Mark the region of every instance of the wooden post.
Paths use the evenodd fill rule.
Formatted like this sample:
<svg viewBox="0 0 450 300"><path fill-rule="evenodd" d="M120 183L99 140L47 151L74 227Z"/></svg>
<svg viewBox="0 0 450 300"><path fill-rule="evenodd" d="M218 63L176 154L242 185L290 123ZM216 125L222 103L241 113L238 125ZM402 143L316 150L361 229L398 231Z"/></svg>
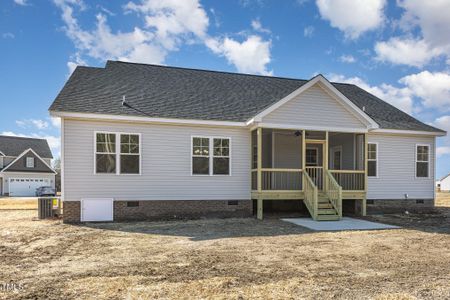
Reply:
<svg viewBox="0 0 450 300"><path fill-rule="evenodd" d="M329 137L329 133L327 130L325 133L325 144L322 146L324 147L323 152L324 153L323 158L323 177L324 191L328 191L328 183L326 179L327 178L325 174L328 169L328 153Z"/></svg>
<svg viewBox="0 0 450 300"><path fill-rule="evenodd" d="M302 130L302 168L303 172L306 172L306 131L304 130Z"/></svg>
<svg viewBox="0 0 450 300"><path fill-rule="evenodd" d="M366 132L364 135L364 171L365 169L364 176L364 185L365 195L362 200L362 205L361 210L362 208L361 214L364 216L366 216L366 203L368 188L368 136Z"/></svg>
<svg viewBox="0 0 450 300"><path fill-rule="evenodd" d="M257 204L257 218L261 220L263 219L263 200L261 195L262 189L262 128L258 126L257 131L257 189L258 193Z"/></svg>

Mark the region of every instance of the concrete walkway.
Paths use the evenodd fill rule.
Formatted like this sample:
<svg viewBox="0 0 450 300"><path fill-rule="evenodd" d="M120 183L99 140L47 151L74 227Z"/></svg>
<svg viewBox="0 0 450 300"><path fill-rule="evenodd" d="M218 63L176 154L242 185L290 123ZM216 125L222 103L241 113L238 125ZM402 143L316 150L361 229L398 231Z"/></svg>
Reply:
<svg viewBox="0 0 450 300"><path fill-rule="evenodd" d="M317 231L336 231L359 230L365 230L388 229L392 229L401 228L397 226L390 225L352 218L347 217L343 217L340 221L315 221L310 218L290 218L282 219L280 220L285 221Z"/></svg>

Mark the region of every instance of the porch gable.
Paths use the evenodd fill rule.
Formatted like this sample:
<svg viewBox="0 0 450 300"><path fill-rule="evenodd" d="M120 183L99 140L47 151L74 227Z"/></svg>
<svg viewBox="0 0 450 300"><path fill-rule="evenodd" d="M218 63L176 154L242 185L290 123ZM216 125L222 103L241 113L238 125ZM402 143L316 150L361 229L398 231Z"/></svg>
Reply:
<svg viewBox="0 0 450 300"><path fill-rule="evenodd" d="M312 130L341 130L357 132L365 132L369 129L377 128L379 126L373 120L337 90L323 77L320 75L307 84L256 116L253 121L259 122L261 127L270 127L274 128L279 127L289 128L294 127Z"/></svg>

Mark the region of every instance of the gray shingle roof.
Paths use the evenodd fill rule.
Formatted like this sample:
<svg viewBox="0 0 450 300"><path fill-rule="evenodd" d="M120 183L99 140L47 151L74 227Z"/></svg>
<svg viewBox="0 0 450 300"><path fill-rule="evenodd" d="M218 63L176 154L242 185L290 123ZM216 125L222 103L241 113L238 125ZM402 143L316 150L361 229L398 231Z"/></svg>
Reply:
<svg viewBox="0 0 450 300"><path fill-rule="evenodd" d="M26 150L30 148L34 150L37 154L43 158L53 158L51 151L48 144L47 140L43 139L31 138L20 137L6 136L0 135L0 152L7 156L11 156L16 157Z"/></svg>
<svg viewBox="0 0 450 300"><path fill-rule="evenodd" d="M108 61L105 68L77 67L49 109L55 111L125 115L202 120L246 121L308 82L304 80L243 74L153 65ZM365 106L365 111L381 128L390 129L436 131L440 130L423 123L353 84L332 83L336 88L361 109ZM126 95L127 103L141 111L121 106L122 95Z"/></svg>

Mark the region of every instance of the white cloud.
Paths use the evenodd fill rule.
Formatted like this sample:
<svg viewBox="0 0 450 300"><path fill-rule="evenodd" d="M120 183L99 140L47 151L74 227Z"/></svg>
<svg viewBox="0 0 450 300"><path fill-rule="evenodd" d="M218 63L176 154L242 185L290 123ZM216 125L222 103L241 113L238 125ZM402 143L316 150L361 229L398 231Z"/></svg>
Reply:
<svg viewBox="0 0 450 300"><path fill-rule="evenodd" d="M312 37L314 33L315 29L313 26L306 26L304 29L303 33L305 37Z"/></svg>
<svg viewBox="0 0 450 300"><path fill-rule="evenodd" d="M7 39L14 39L15 37L15 35L14 34L10 32L7 32L2 34L2 38Z"/></svg>
<svg viewBox="0 0 450 300"><path fill-rule="evenodd" d="M342 75L336 74L332 74L328 76L330 81L347 83L354 84L369 92L373 94L379 98L408 113L411 114L413 110L413 96L411 92L408 88L398 88L388 84L383 83L379 86L372 86L359 77L346 77Z"/></svg>
<svg viewBox="0 0 450 300"><path fill-rule="evenodd" d="M399 37L394 37L386 41L377 43L375 47L378 59L396 64L403 64L418 67L422 67L434 59L442 55L446 55L448 61L450 58L450 18L447 17L450 10L450 1L441 0L437 1L407 0L402 0L397 2L400 7L405 10L399 22L401 28L405 34Z"/></svg>
<svg viewBox="0 0 450 300"><path fill-rule="evenodd" d="M18 5L25 6L29 5L28 4L27 0L14 0L14 2Z"/></svg>
<svg viewBox="0 0 450 300"><path fill-rule="evenodd" d="M25 119L23 120L16 120L16 125L22 128L35 128L39 130L44 130L49 128L49 124L47 121L39 119Z"/></svg>
<svg viewBox="0 0 450 300"><path fill-rule="evenodd" d="M375 46L375 51L377 55L376 59L381 61L390 62L396 64L404 64L418 67L422 67L435 57L443 53L441 48L432 48L423 40L405 38L405 39L394 37L385 42L378 42Z"/></svg>
<svg viewBox="0 0 450 300"><path fill-rule="evenodd" d="M450 153L450 147L448 146L440 146L436 148L436 154L438 158L443 156L445 155L449 155Z"/></svg>
<svg viewBox="0 0 450 300"><path fill-rule="evenodd" d="M427 107L438 108L442 110L449 111L450 109L450 74L439 72L432 73L428 71L424 71L419 73L406 76L401 78L399 82L407 86L411 90L414 95L423 99L423 104Z"/></svg>
<svg viewBox="0 0 450 300"><path fill-rule="evenodd" d="M231 38L227 37L223 39L208 39L205 44L215 53L223 56L241 72L246 73L253 73L267 75L272 75L272 71L267 70L267 64L269 64L271 60L270 53L271 41L267 41L256 35L251 35L241 42L235 40Z"/></svg>
<svg viewBox="0 0 450 300"><path fill-rule="evenodd" d="M59 129L61 126L61 118L57 117L50 117L50 119L52 126Z"/></svg>
<svg viewBox="0 0 450 300"><path fill-rule="evenodd" d="M264 74L272 74L265 66L271 61L270 52L271 41L262 39L259 35L249 35L245 33L245 40L239 41L229 37L221 38L209 36L207 32L209 21L208 16L198 0L144 0L137 2L129 2L123 7L127 13L137 13L146 22L144 27L135 27L132 31L124 32L112 30L105 15L97 14L95 27L90 30L83 30L74 16L75 9L82 11L86 7L81 0L53 0L61 10L67 36L73 41L77 49L77 53L68 62L68 69L72 72L77 65L85 64L85 56L101 61L109 59L117 59L126 61L162 64L170 51L176 51L183 44L201 43L211 49L216 54L223 56L241 72ZM252 25L253 29L260 32L271 33L268 29L264 28L258 20L253 20Z"/></svg>
<svg viewBox="0 0 450 300"><path fill-rule="evenodd" d="M355 63L356 61L356 59L351 55L343 55L339 57L339 59L341 62L348 63Z"/></svg>
<svg viewBox="0 0 450 300"><path fill-rule="evenodd" d="M5 131L0 134L2 135L12 136L23 137L28 137L35 138L46 139L52 151L53 155L55 158L60 157L61 151L60 136L44 135L34 133L30 134L25 134L17 133L10 131Z"/></svg>
<svg viewBox="0 0 450 300"><path fill-rule="evenodd" d="M440 117L435 120L432 125L436 127L446 131L450 134L450 115L445 115ZM448 134L447 136L440 138L444 140L444 145L436 148L438 158L439 157L445 155L449 155L450 153L450 142L450 137Z"/></svg>
<svg viewBox="0 0 450 300"><path fill-rule="evenodd" d="M376 29L382 25L384 21L384 12L383 12L386 2L385 0L367 0L363 1L345 0L315 0L322 18L323 19L330 21L332 27L334 27L344 32L347 38L356 39L363 33L367 31Z"/></svg>
<svg viewBox="0 0 450 300"><path fill-rule="evenodd" d="M195 38L204 39L209 20L206 13L197 0L188 0L184 1L168 0L159 1L145 0L138 2L130 2L125 6L126 12L135 12L142 16L145 23L145 28L135 27L130 32L113 32L108 23L107 17L103 14L97 14L95 28L91 30L84 30L74 16L74 9L83 10L85 7L84 2L80 0L54 0L54 2L61 10L67 36L73 41L78 51L77 57L85 55L101 61L109 59L148 63L162 63L169 51L176 51L181 42L191 42ZM68 63L69 70L73 70L79 61L71 59Z"/></svg>
<svg viewBox="0 0 450 300"><path fill-rule="evenodd" d="M256 20L252 20L251 25L253 29L254 30L259 32L264 33L270 34L272 32L268 29L263 27L261 23L257 18Z"/></svg>

